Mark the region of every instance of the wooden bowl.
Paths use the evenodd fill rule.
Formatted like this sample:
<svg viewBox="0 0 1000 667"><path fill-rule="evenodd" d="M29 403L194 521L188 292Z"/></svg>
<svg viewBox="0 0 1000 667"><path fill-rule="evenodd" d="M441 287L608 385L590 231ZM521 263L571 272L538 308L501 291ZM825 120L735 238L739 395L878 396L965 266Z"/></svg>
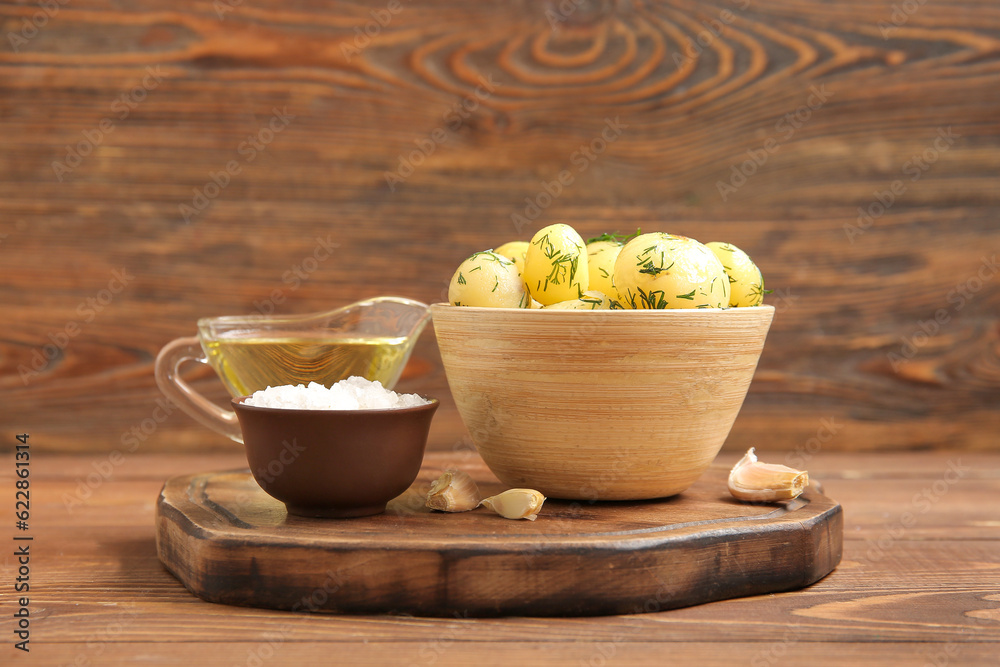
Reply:
<svg viewBox="0 0 1000 667"><path fill-rule="evenodd" d="M685 491L706 470L722 446L736 418L751 382L775 309L771 306L725 309L569 311L458 307L441 303L430 309L449 385L462 418L482 458L496 477L509 486L535 488L549 497L583 500L627 500L666 497Z"/></svg>

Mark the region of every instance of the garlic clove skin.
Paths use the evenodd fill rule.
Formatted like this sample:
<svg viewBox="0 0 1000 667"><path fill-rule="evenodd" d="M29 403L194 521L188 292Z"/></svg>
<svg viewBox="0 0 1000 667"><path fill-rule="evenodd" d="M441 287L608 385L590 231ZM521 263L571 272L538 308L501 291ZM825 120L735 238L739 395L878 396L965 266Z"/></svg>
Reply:
<svg viewBox="0 0 1000 667"><path fill-rule="evenodd" d="M474 480L467 473L456 470L448 470L432 482L425 503L428 508L448 512L460 512L472 510L479 506L482 496Z"/></svg>
<svg viewBox="0 0 1000 667"><path fill-rule="evenodd" d="M731 470L728 480L729 491L735 498L745 501L768 502L793 499L799 496L808 484L808 472L798 470L779 464L770 464L759 462L754 451L751 447L741 460Z"/></svg>
<svg viewBox="0 0 1000 667"><path fill-rule="evenodd" d="M540 492L530 489L515 488L507 490L502 493L482 500L481 504L507 519L526 519L531 521L535 520L546 498Z"/></svg>

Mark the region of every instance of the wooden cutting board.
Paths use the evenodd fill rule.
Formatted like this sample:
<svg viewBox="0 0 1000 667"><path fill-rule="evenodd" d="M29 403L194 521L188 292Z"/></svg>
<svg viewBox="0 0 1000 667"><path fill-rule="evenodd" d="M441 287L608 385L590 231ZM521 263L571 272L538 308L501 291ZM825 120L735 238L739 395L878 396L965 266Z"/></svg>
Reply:
<svg viewBox="0 0 1000 667"><path fill-rule="evenodd" d="M797 500L773 504L746 504L733 500L726 489L727 469L713 467L689 490L673 498L652 501L591 503L547 500L536 522L506 520L482 508L468 513L446 514L424 509L423 499L430 482L447 466L471 473L486 496L505 490L479 460L453 465L439 456L429 456L417 481L381 515L348 520L308 519L287 515L282 504L263 493L247 471L212 472L172 478L165 484L157 505L157 548L161 562L195 595L211 602L301 611L369 613L405 613L430 616L587 615L651 612L737 597L798 589L821 579L840 562L842 549L842 513L840 505L824 496L814 483Z"/></svg>

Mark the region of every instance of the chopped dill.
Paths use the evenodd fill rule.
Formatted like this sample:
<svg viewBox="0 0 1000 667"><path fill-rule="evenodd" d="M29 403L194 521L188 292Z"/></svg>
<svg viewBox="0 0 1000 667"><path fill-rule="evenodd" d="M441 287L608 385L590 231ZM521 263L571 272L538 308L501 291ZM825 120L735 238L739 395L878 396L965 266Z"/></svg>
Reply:
<svg viewBox="0 0 1000 667"><path fill-rule="evenodd" d="M533 245L537 245L542 251L547 258L552 259L557 253L557 252L547 233L536 241L531 242Z"/></svg>
<svg viewBox="0 0 1000 667"><path fill-rule="evenodd" d="M658 267L654 262L653 258L650 257L651 253L656 250L657 246L656 244L645 249L636 256L637 261L636 266L642 266L638 273L653 275L655 277L661 273L668 272L676 263L672 261L669 266L665 266L666 263L665 252L661 247L659 254L660 254L660 261Z"/></svg>
<svg viewBox="0 0 1000 667"><path fill-rule="evenodd" d="M497 262L503 264L512 264L513 262L505 257L498 255L491 249L490 250L480 251L475 253L469 257L469 260L478 259L482 256L482 261L488 261Z"/></svg>
<svg viewBox="0 0 1000 667"><path fill-rule="evenodd" d="M668 303L665 299L665 292L662 290L651 290L645 293L640 287L636 287L641 301L646 309L666 309ZM633 307L635 303L634 296L631 296Z"/></svg>
<svg viewBox="0 0 1000 667"><path fill-rule="evenodd" d="M617 231L613 233L604 233L599 236L591 238L586 241L587 245L598 242L615 242L620 245L624 245L634 238L642 234L641 228L638 228L633 234L629 235L619 234Z"/></svg>

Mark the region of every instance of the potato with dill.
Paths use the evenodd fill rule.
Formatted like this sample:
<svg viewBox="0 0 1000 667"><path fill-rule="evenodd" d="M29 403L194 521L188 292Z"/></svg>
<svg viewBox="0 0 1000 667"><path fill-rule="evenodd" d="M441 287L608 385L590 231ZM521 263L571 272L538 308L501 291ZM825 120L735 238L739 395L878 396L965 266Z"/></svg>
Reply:
<svg viewBox="0 0 1000 667"><path fill-rule="evenodd" d="M598 290L608 295L615 295L617 291L614 285L614 264L623 245L618 240L593 240L587 244L589 279L589 287L593 290Z"/></svg>
<svg viewBox="0 0 1000 667"><path fill-rule="evenodd" d="M514 241L505 243L494 250L498 254L514 261L517 266L519 272L523 275L524 271L525 258L528 247L528 242L522 241Z"/></svg>
<svg viewBox="0 0 1000 667"><path fill-rule="evenodd" d="M472 306L510 308L528 308L530 304L530 297L526 291L520 275L514 262L490 250L475 253L460 265L453 276L449 288L449 302L456 306Z"/></svg>
<svg viewBox="0 0 1000 667"><path fill-rule="evenodd" d="M601 310L620 309L619 305L602 292L597 290L588 290L582 294L579 298L556 303L544 307L545 309L554 310Z"/></svg>
<svg viewBox="0 0 1000 667"><path fill-rule="evenodd" d="M641 229L637 229L633 234L605 233L587 240L589 280L589 289L601 291L613 299L617 299L617 290L614 284L614 266L621 249L627 242L641 234Z"/></svg>
<svg viewBox="0 0 1000 667"><path fill-rule="evenodd" d="M697 308L724 308L729 306L730 296L729 280L722 265L711 249L690 238L658 232L640 235L628 242L621 250L615 264L615 284L624 307L634 309Z"/></svg>
<svg viewBox="0 0 1000 667"><path fill-rule="evenodd" d="M763 302L764 290L764 284L761 271L748 255L743 250L732 244L721 242L710 242L705 244L716 256L722 264L728 276L731 290L729 305L736 307L746 307L759 306Z"/></svg>
<svg viewBox="0 0 1000 667"><path fill-rule="evenodd" d="M544 306L577 298L589 288L589 278L586 246L581 236L569 225L559 223L545 227L537 232L532 239L527 250L523 278L531 297Z"/></svg>

